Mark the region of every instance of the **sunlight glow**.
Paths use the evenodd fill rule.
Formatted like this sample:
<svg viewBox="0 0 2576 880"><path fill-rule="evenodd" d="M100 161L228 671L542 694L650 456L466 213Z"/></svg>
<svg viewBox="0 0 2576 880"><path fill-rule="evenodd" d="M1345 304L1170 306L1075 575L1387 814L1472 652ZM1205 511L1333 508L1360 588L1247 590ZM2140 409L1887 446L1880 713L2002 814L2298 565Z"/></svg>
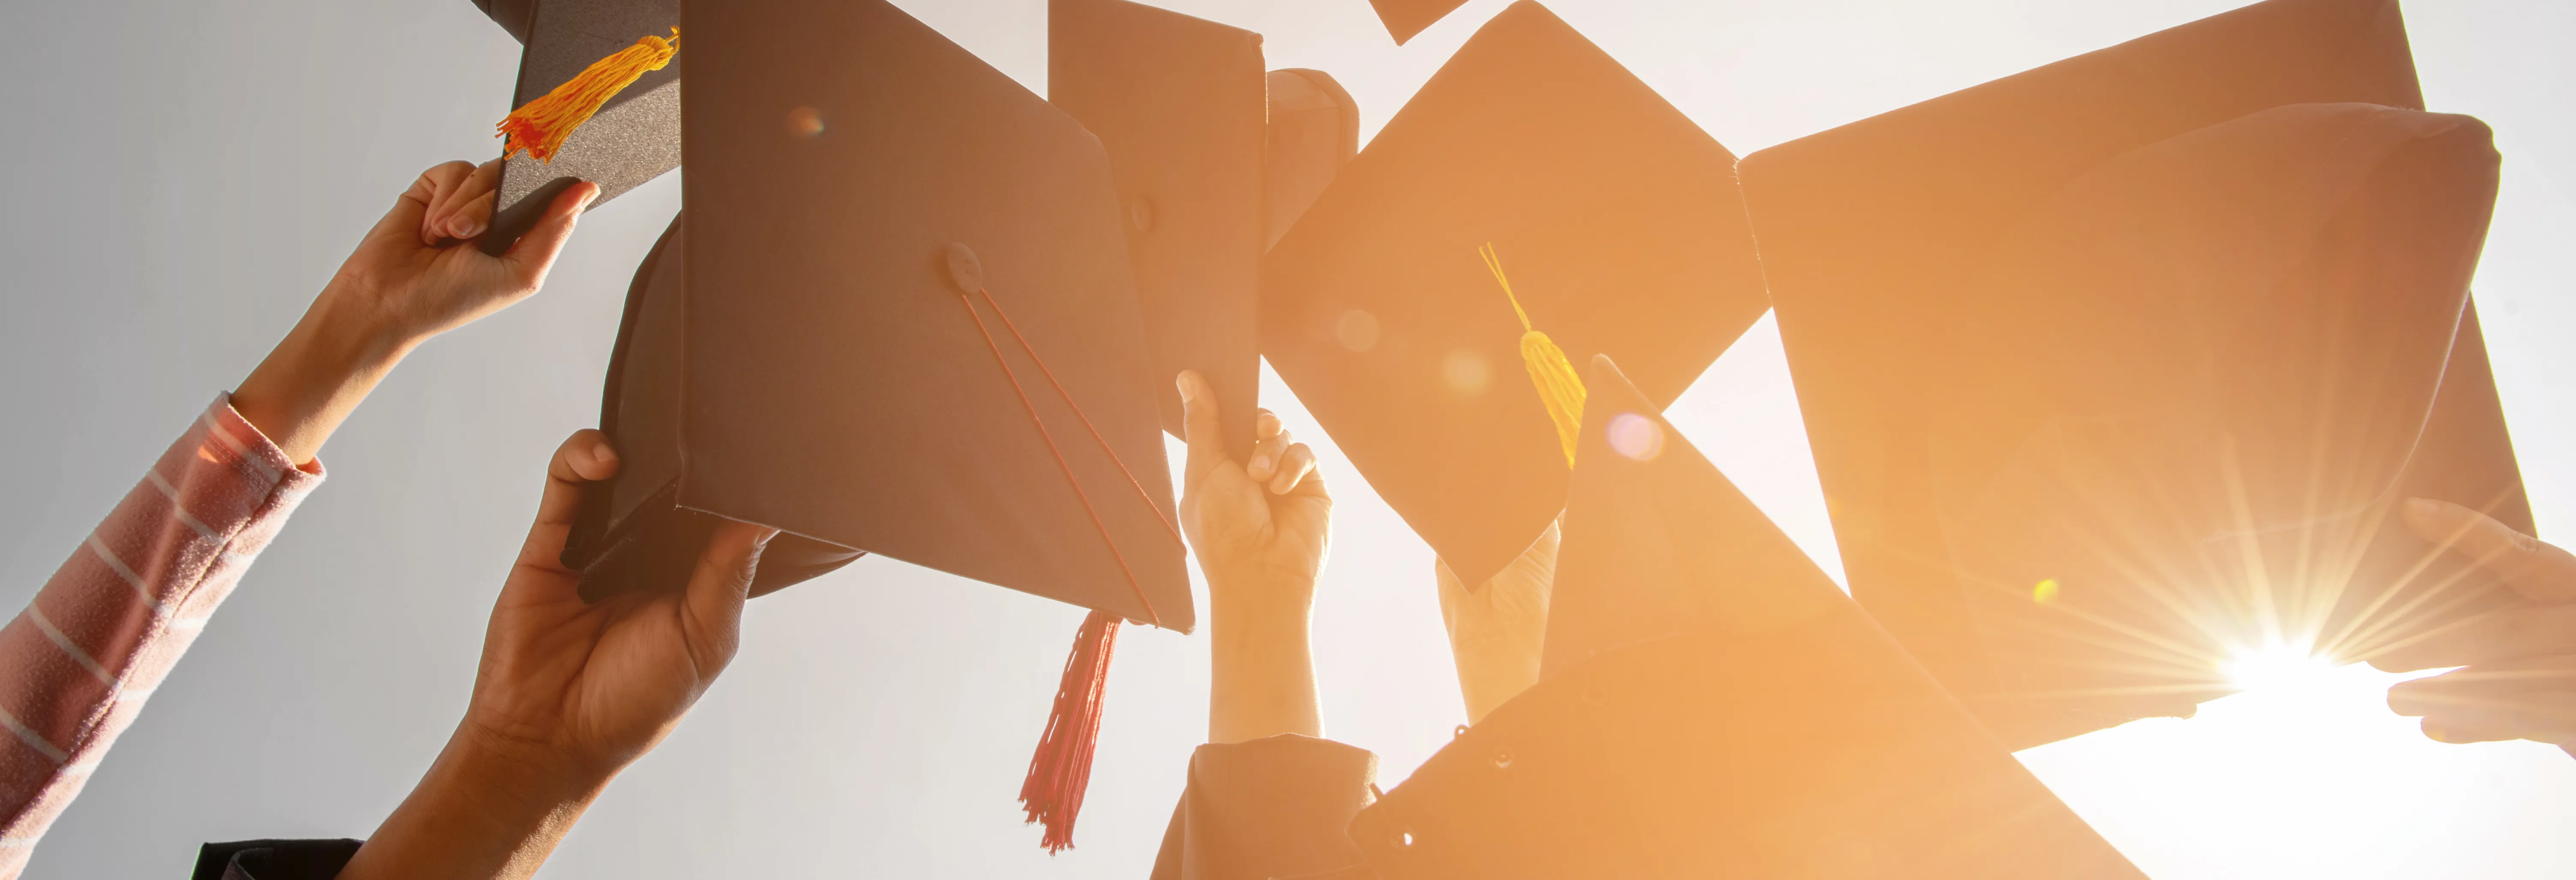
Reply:
<svg viewBox="0 0 2576 880"><path fill-rule="evenodd" d="M2329 681L2336 668L2332 660L2318 654L2309 646L2273 642L2262 646L2239 651L2224 664L2223 670L2230 684L2247 692L2282 692L2319 687Z"/></svg>

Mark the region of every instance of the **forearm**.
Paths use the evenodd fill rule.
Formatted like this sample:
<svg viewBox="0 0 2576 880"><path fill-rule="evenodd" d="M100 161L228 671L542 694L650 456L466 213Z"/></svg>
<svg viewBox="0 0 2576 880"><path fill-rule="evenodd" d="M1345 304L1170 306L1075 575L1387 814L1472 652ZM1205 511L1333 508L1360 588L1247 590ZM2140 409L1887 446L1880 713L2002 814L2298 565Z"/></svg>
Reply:
<svg viewBox="0 0 2576 880"><path fill-rule="evenodd" d="M614 774L589 772L525 749L484 742L460 729L412 793L369 838L338 876L343 880L379 880L383 878L525 878L533 875Z"/></svg>
<svg viewBox="0 0 2576 880"><path fill-rule="evenodd" d="M0 704L0 828L0 877L15 876L38 838L79 792L90 773L250 565L321 476L289 465L284 455L220 402L204 411L115 508L81 543L25 608L0 631Z"/></svg>
<svg viewBox="0 0 2576 880"><path fill-rule="evenodd" d="M1211 653L1210 741L1217 743L1243 742L1288 732L1319 738L1323 735L1310 641L1311 583L1300 590L1211 590ZM1241 592L1255 593L1258 598L1228 595Z"/></svg>
<svg viewBox="0 0 2576 880"><path fill-rule="evenodd" d="M330 435L419 341L395 329L393 321L336 283L319 295L303 317L233 394L234 408L298 464L311 462Z"/></svg>

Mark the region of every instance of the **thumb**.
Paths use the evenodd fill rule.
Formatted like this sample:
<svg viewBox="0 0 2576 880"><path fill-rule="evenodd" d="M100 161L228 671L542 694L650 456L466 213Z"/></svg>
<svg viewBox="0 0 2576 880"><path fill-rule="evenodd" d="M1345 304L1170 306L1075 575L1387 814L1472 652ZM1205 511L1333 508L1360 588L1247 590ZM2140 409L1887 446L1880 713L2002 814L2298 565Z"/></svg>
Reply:
<svg viewBox="0 0 2576 880"><path fill-rule="evenodd" d="M579 216L601 193L596 183L584 181L571 186L556 196L545 213L501 258L527 289L533 290L541 285L553 263L571 236Z"/></svg>
<svg viewBox="0 0 2576 880"><path fill-rule="evenodd" d="M737 648L742 611L761 555L778 530L729 520L716 528L699 558L683 597L686 647L705 681L710 681L729 663Z"/></svg>
<svg viewBox="0 0 2576 880"><path fill-rule="evenodd" d="M1209 383L1197 372L1185 369L1177 376L1176 383L1183 407L1184 438L1187 446L1187 457L1184 469L1184 492L1198 484L1203 474L1220 464L1232 460L1225 452L1218 404Z"/></svg>

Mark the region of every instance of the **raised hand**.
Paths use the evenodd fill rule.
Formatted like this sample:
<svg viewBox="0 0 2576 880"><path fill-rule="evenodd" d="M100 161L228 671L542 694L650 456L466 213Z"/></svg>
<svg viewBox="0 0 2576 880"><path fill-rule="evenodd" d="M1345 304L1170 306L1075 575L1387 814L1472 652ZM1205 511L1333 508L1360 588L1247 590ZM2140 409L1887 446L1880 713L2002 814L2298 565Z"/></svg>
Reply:
<svg viewBox="0 0 2576 880"><path fill-rule="evenodd" d="M1474 724L1538 680L1560 532L1553 522L1528 549L1479 588L1470 591L1443 561L1435 561L1440 603L1469 720Z"/></svg>
<svg viewBox="0 0 2576 880"><path fill-rule="evenodd" d="M619 461L601 433L586 429L573 435L554 455L536 520L495 604L469 708L445 749L413 793L365 845L339 877L524 877L530 875L614 775L663 740L729 663L736 651L742 608L761 552L775 531L733 522L717 528L684 591L626 595L591 605L579 599L577 574L558 561L587 484L613 477Z"/></svg>
<svg viewBox="0 0 2576 880"><path fill-rule="evenodd" d="M420 340L457 327L528 297L540 287L552 264L573 231L578 216L600 192L595 184L580 182L559 195L538 222L504 253L493 257L474 245L489 227L501 163L498 159L478 167L455 160L427 169L363 239L332 280L331 287L353 299L352 307L370 310L392 333Z"/></svg>
<svg viewBox="0 0 2576 880"><path fill-rule="evenodd" d="M478 168L459 160L425 170L361 241L292 331L233 393L232 406L298 463L311 461L327 438L400 360L426 339L506 307L536 292L572 232L579 214L599 192L595 185L582 182L560 195L537 224L499 258L485 254L472 242L488 228L499 167L498 161Z"/></svg>
<svg viewBox="0 0 2576 880"><path fill-rule="evenodd" d="M1237 463L1223 450L1218 407L1210 385L1195 372L1182 372L1177 381L1184 408L1188 450L1180 510L1181 526L1208 582L1213 661L1210 736L1214 742L1236 742L1284 733L1321 736L1308 632L1314 587L1329 546L1331 499L1309 449L1295 442L1274 414L1262 409L1255 421L1255 447L1247 463Z"/></svg>
<svg viewBox="0 0 2576 880"><path fill-rule="evenodd" d="M2410 529L2427 539L2468 555L2534 604L2530 607L2492 612L2450 625L2372 657L2371 664L2386 671L2407 671L2448 666L2465 667L2444 674L2402 683L2390 689L2390 707L2402 715L2421 716L2423 733L2434 740L2456 743L2527 739L2556 744L2576 755L2576 555L2517 531L2467 506L2416 498L2407 503L2403 514Z"/></svg>

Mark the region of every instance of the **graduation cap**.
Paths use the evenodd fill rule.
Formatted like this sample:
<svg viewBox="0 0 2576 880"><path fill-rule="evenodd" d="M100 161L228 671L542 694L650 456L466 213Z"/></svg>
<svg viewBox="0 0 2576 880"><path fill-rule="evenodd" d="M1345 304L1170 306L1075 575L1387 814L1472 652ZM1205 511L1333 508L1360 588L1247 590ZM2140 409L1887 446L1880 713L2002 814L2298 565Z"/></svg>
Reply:
<svg viewBox="0 0 2576 880"><path fill-rule="evenodd" d="M1370 0L1371 5L1395 42L1401 45L1464 4L1467 0Z"/></svg>
<svg viewBox="0 0 2576 880"><path fill-rule="evenodd" d="M1658 414L1660 404L1626 381L1608 357L1596 357L1551 604L1543 679L1463 733L1355 819L1349 833L1379 878L1475 877L2134 878L2143 876L2056 798Z"/></svg>
<svg viewBox="0 0 2576 880"><path fill-rule="evenodd" d="M1652 400L1669 403L1767 306L1728 151L1541 5L1523 0L1486 23L1383 129L1270 252L1263 270L1262 352L1370 483L1469 585L1480 585L1530 545L1562 508L1582 391L1570 364L1603 352L1617 356Z"/></svg>
<svg viewBox="0 0 2576 880"><path fill-rule="evenodd" d="M2387 505L2410 494L2460 499L2521 528L2530 519L2465 290L2494 197L2494 155L2473 120L2424 115L2397 5L2383 0L2270 0L1750 155L1741 169L1784 339L1854 596L2017 749L2151 715L2191 715L2195 703L2225 691L2228 658L2270 642L2349 661L2420 628L2503 601L2492 583L2403 532Z"/></svg>
<svg viewBox="0 0 2576 880"><path fill-rule="evenodd" d="M578 522L565 561L585 573L585 596L686 576L645 563L695 549L671 538L719 517L768 525L802 542L793 578L869 552L1095 609L1080 631L1023 796L1052 849L1067 845L1089 769L1107 663L1122 619L1188 631L1194 620L1116 190L1100 142L1070 117L883 0L738 0L690 6L686 210L640 276L612 375L608 419L626 465L606 501ZM604 574L645 571L627 582Z"/></svg>
<svg viewBox="0 0 2576 880"><path fill-rule="evenodd" d="M1357 104L1339 82L1324 71L1300 68L1273 70L1267 75L1268 117L1263 193L1265 217L1264 251L1277 243L1356 155L1360 122Z"/></svg>
<svg viewBox="0 0 2576 880"><path fill-rule="evenodd" d="M589 180L601 188L595 207L678 166L681 157L680 64L673 41L681 15L680 0L475 0L477 6L525 45L509 117L503 123L507 159L499 177L490 230L482 238L484 249L499 254L535 223L556 196L575 183Z"/></svg>
<svg viewBox="0 0 2576 880"><path fill-rule="evenodd" d="M1255 321L1260 258L1267 245L1264 227L1266 87L1260 34L1124 0L1050 0L1048 99L1100 139L1117 184L1151 361L1164 427L1177 437L1183 429L1181 404L1170 378L1191 369L1208 379L1220 405L1228 449L1249 450L1259 376Z"/></svg>

